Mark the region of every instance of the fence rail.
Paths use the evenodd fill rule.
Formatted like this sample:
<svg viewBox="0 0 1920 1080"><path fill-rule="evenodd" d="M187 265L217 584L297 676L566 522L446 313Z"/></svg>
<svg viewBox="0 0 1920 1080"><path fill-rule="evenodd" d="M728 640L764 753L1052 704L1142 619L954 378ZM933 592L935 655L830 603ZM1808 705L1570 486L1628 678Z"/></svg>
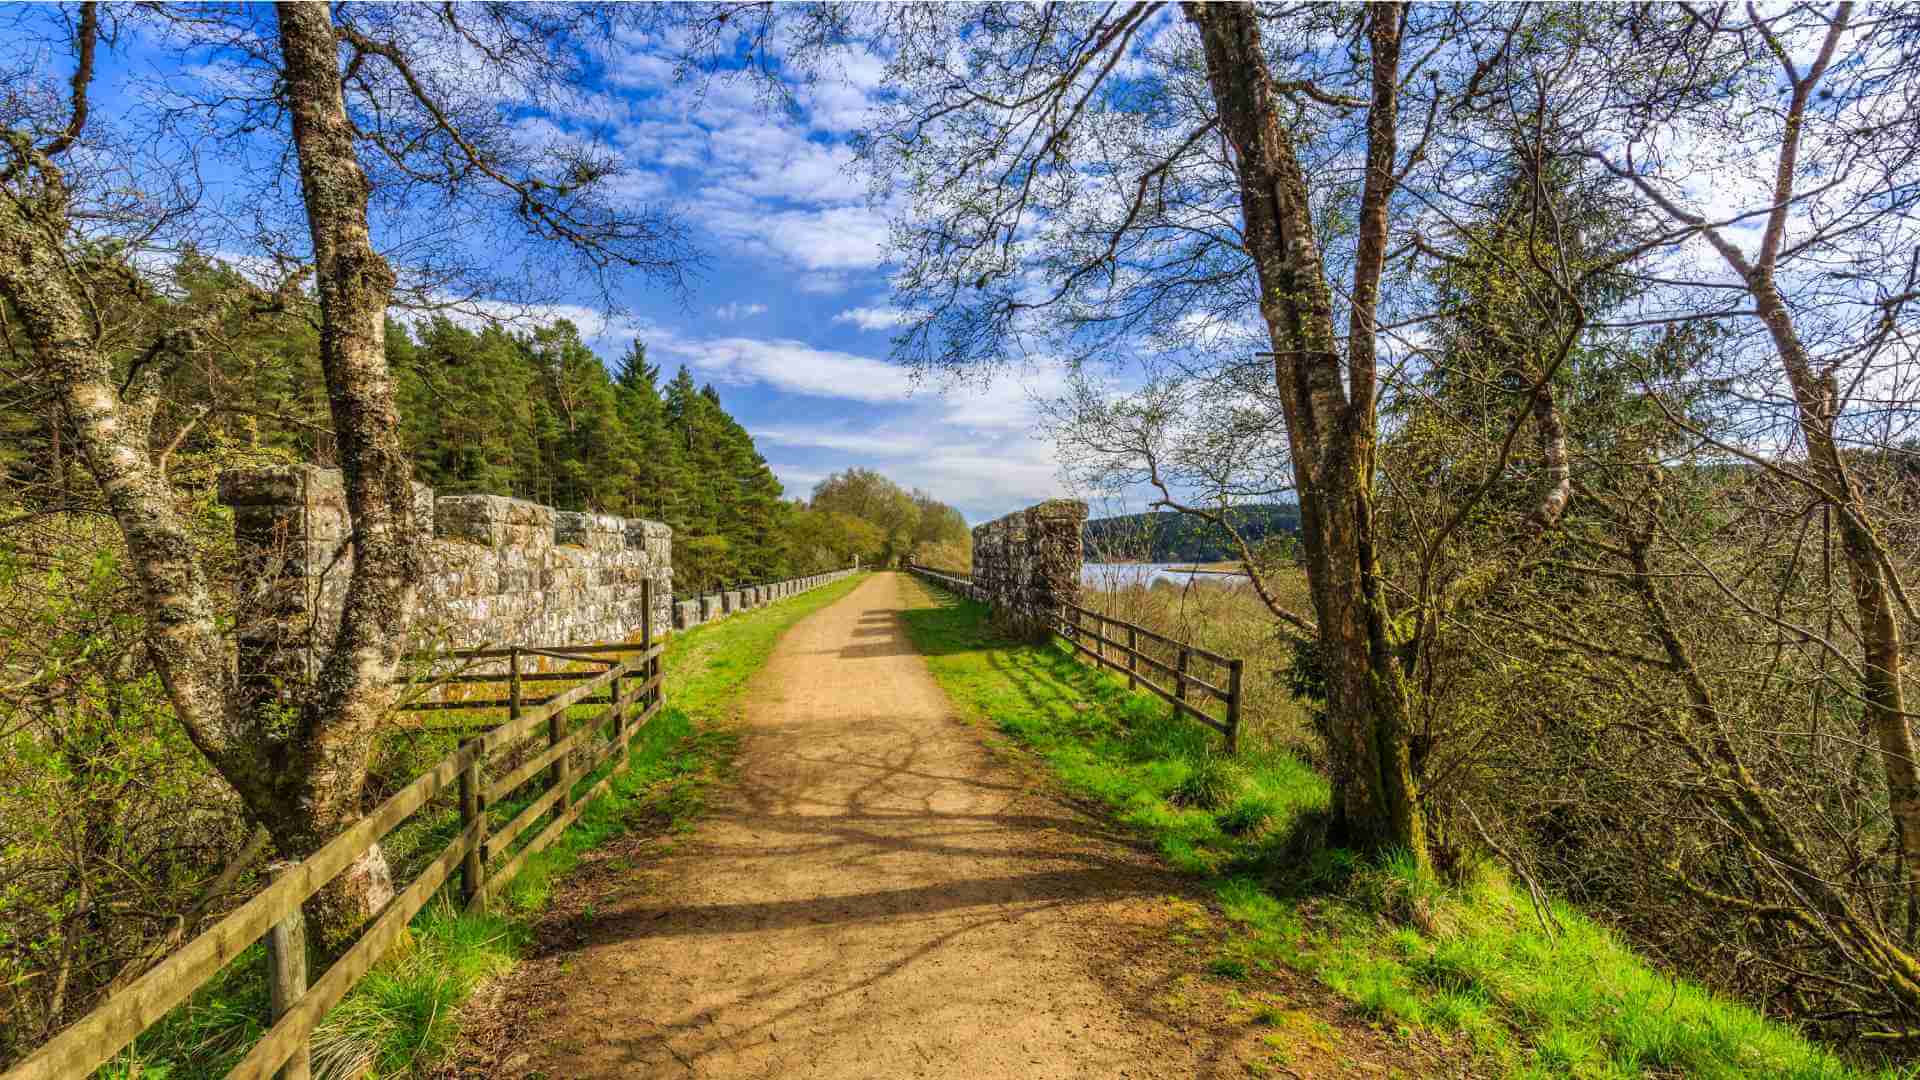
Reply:
<svg viewBox="0 0 1920 1080"><path fill-rule="evenodd" d="M548 847L627 766L632 737L664 707L662 645L654 643L649 618L640 643L472 649L432 654L442 661L509 661L505 674L461 676L461 682L506 682L510 692L502 699L411 704L413 708L508 709L506 722L484 728L315 853L285 868L260 892L3 1074L0 1080L72 1080L105 1064L254 943L266 939L272 1025L227 1077L308 1080L310 1036L329 1010L393 947L409 922L448 881L457 877L460 902L469 910L483 910L532 855ZM406 820L446 791L457 791L460 830L417 877L395 896L315 982L308 984L303 904ZM490 830L489 814L545 771L545 790L499 830ZM528 739L545 733L547 747L485 784L481 768ZM596 672L524 672L521 659L530 655L606 665ZM577 680L575 685L535 700L524 697L523 683ZM605 703L605 710L576 722L567 712L577 705ZM607 745L574 771L577 752L591 748L604 730ZM610 770L576 798L574 786L610 762ZM512 848L544 816L550 820L529 842ZM651 588L643 588L646 611L651 612ZM489 873L489 863L504 855L504 864Z"/></svg>
<svg viewBox="0 0 1920 1080"><path fill-rule="evenodd" d="M1173 705L1176 710L1221 733L1230 754L1238 752L1243 700L1244 660L1229 657L1067 601L1052 628L1080 654L1128 679L1129 690L1143 688ZM908 570L968 598L985 601L971 579L910 564ZM1189 671L1195 658L1215 665L1224 671L1226 686L1219 686ZM1173 651L1172 664L1140 647L1141 638ZM1194 691L1224 707L1217 717L1189 698ZM1142 664L1174 682L1171 690L1141 671ZM1111 632L1122 631L1125 640Z"/></svg>

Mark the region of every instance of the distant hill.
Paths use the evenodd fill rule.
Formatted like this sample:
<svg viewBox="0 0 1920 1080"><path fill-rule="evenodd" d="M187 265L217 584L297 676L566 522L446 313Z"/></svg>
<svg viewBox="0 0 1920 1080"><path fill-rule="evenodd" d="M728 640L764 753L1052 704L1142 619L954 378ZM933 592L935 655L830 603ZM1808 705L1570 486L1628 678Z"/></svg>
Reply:
<svg viewBox="0 0 1920 1080"><path fill-rule="evenodd" d="M1153 512L1088 520L1084 530L1085 557L1089 561L1212 562L1240 557L1224 531L1197 517L1170 511ZM1300 512L1294 504L1252 504L1228 510L1228 517L1250 545L1276 533L1298 533Z"/></svg>

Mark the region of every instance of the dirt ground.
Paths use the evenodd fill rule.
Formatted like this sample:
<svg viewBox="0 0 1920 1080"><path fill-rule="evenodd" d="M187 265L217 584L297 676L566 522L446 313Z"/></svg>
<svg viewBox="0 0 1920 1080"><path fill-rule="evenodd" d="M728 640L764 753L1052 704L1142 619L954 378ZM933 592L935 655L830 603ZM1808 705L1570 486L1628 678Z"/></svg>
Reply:
<svg viewBox="0 0 1920 1080"><path fill-rule="evenodd" d="M560 889L532 956L477 1006L463 1073L501 1077L962 1077L966 1078L1459 1075L1441 1054L1367 1028L1311 984L1232 982L1204 975L1217 922L1195 892L1131 840L1057 795L1037 770L993 749L987 734L959 720L903 632L901 579L879 574L789 631L747 695L739 768L694 832L671 843L641 836L610 845ZM1249 1020L1257 1004L1271 1004L1264 1027Z"/></svg>

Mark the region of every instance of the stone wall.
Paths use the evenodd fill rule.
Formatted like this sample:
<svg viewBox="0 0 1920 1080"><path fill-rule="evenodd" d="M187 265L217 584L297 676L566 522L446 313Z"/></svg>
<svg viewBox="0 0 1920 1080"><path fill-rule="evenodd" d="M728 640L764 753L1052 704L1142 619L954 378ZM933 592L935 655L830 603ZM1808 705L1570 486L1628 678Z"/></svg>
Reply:
<svg viewBox="0 0 1920 1080"><path fill-rule="evenodd" d="M620 641L638 638L644 623L643 582L652 582L652 630L661 635L672 625L671 529L660 522L572 512L496 495L434 496L430 488L415 484L416 514L433 525L423 553L426 570L412 622L415 649L513 644L533 645ZM232 471L221 476L220 499L234 510L243 588L238 609L241 674L248 677L308 675L337 627L352 564L344 489L339 471L307 466Z"/></svg>
<svg viewBox="0 0 1920 1080"><path fill-rule="evenodd" d="M1007 633L1031 639L1044 639L1059 619L1062 602L1078 602L1082 559L1082 529L1088 513L1085 503L1073 500L1051 500L979 526L973 529L972 597L992 607L994 623Z"/></svg>

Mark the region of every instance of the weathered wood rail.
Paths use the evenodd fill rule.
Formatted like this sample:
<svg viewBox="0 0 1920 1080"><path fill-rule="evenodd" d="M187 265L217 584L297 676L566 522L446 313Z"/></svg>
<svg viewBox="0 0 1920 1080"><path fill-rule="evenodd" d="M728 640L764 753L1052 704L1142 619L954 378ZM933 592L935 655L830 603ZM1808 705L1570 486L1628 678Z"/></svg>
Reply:
<svg viewBox="0 0 1920 1080"><path fill-rule="evenodd" d="M505 698L405 703L401 709L507 709L506 721L478 728L459 747L312 855L282 869L263 890L3 1074L0 1080L74 1080L108 1062L257 941L266 940L272 1024L227 1077L308 1080L310 1037L323 1018L399 939L409 922L456 874L459 900L469 910L483 910L532 855L547 848L628 765L632 737L664 707L662 651L647 626L640 642L459 650L434 655L433 661L508 663L506 672L425 677L423 684L437 687L506 683ZM367 850L446 791L457 791L460 829L429 864L372 919L355 941L309 985L302 905ZM544 771L544 790L499 829L490 829L489 810L504 805ZM485 777L484 768L539 734L548 745L494 778ZM523 672L524 657L602 665L599 671ZM574 685L534 699L523 694L526 683L545 686L564 681ZM582 793L574 791L580 781L611 764L604 774ZM585 718L572 715L577 706L605 704L606 708ZM517 849L512 846L545 817L546 825Z"/></svg>
<svg viewBox="0 0 1920 1080"><path fill-rule="evenodd" d="M1242 710L1244 662L1067 601L1053 628L1079 654L1127 678L1129 689L1146 689L1190 717L1222 734L1229 753L1238 753ZM908 570L970 599L981 600L980 591L965 577L911 565ZM1223 673L1225 686L1214 684L1191 670L1196 659L1213 665ZM1142 646L1142 641L1161 646L1172 659L1169 663ZM1143 666L1173 681L1171 689L1151 679ZM1223 706L1217 718L1203 706L1210 701Z"/></svg>

